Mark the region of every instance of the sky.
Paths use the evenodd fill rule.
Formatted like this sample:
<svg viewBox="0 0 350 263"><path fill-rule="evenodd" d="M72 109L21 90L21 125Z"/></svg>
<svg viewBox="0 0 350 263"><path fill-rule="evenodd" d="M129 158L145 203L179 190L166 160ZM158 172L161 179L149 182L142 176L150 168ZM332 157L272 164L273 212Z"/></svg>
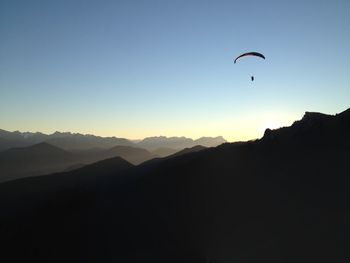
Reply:
<svg viewBox="0 0 350 263"><path fill-rule="evenodd" d="M331 114L338 113L350 107L350 1L346 0L243 1L145 0L85 1L63 0L57 1L45 0L0 0L0 128L5 130L38 131L49 133L56 131L67 131L135 139L160 135L198 138L202 136L223 136L229 141L249 140L261 137L265 129L286 126L301 118L306 111L316 111ZM232 63L235 57L247 51L262 52L267 60L251 57ZM249 79L254 74L255 82Z"/></svg>

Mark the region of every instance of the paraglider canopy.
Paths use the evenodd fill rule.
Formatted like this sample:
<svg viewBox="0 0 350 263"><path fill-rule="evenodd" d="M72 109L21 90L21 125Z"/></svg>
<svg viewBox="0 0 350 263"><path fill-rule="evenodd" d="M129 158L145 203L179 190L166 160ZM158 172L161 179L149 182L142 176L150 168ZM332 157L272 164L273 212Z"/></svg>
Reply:
<svg viewBox="0 0 350 263"><path fill-rule="evenodd" d="M237 60L239 60L241 58L251 56L259 57L265 60L265 56L263 54L256 52L246 52L248 53L244 53L235 58L234 62L236 65ZM251 76L251 81L254 81L254 76Z"/></svg>
<svg viewBox="0 0 350 263"><path fill-rule="evenodd" d="M256 52L247 52L249 53L245 53L238 56L234 61L234 63L236 63L238 59L242 58L243 57L250 56L254 56L259 57L265 59L265 56L263 54Z"/></svg>

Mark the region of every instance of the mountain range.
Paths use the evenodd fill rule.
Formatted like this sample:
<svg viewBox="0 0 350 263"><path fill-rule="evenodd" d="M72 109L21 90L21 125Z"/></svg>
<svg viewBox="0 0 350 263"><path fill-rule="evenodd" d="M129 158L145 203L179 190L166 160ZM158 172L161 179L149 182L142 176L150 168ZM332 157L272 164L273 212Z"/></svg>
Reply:
<svg viewBox="0 0 350 263"><path fill-rule="evenodd" d="M136 165L151 159L169 156L186 148L190 149L196 146L198 142L205 146L216 146L226 141L221 137L212 138L208 137L204 137L196 140L184 137L152 137L137 141L131 141L123 138L109 137L102 137L91 135L85 135L66 132L67 133L56 132L50 135L41 133L19 132L20 131L10 132L0 129L0 182L31 176L47 174L55 172L74 170L88 164L109 158L118 156Z"/></svg>
<svg viewBox="0 0 350 263"><path fill-rule="evenodd" d="M110 137L103 137L92 135L85 135L77 133L63 132L56 132L49 135L38 132L34 133L28 132L21 132L17 131L11 132L0 129L0 151L1 151L16 147L23 147L45 142L65 150L85 150L93 148L102 148L107 149L116 146L129 146L141 148L151 151L157 150L160 148L165 148L175 150L181 150L184 148L190 148L197 145L201 145L207 147L214 147L227 141L222 136L211 138L213 137L203 137L196 140L184 137L167 137L163 136L146 138L140 141L132 141L124 138Z"/></svg>
<svg viewBox="0 0 350 263"><path fill-rule="evenodd" d="M0 169L1 173L0 178L0 182L31 176L47 174L67 170L73 170L82 167L87 164L114 157L120 157L136 165L153 158L157 157L145 149L128 146L115 146L109 149L95 148L87 150L71 151L64 150L45 142L44 142L26 147L21 147L13 148L0 152Z"/></svg>
<svg viewBox="0 0 350 263"><path fill-rule="evenodd" d="M162 158L162 155L156 155L142 148L127 146L115 146L109 149L98 148L94 148L86 150L77 150L71 151L65 150L44 142L29 146L13 148L0 152L0 182L26 177L42 175L57 172L74 170L95 162L114 157L120 157L134 165L138 165L149 160ZM166 155L170 157L200 150L207 148L202 146L193 146L195 147L182 149L181 151L173 150Z"/></svg>
<svg viewBox="0 0 350 263"><path fill-rule="evenodd" d="M73 171L0 183L0 245L3 259L14 261L59 262L191 262L206 263L245 262L349 262L350 222L350 181L348 163L350 152L350 109L336 115L329 115L318 113L306 113L301 120L281 129L267 130L262 138L254 141L235 143L226 143L214 148L207 148L145 162L135 166L120 158L107 159Z"/></svg>

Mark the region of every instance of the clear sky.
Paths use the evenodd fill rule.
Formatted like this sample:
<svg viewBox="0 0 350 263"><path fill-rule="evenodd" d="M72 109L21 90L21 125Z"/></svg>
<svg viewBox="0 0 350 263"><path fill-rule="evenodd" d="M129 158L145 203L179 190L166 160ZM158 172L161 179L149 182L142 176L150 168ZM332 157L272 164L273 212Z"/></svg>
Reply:
<svg viewBox="0 0 350 263"><path fill-rule="evenodd" d="M156 135L197 137L221 135L231 141L251 139L261 137L265 128L287 125L302 117L305 111L317 111L334 114L350 107L350 0L236 1L147 0L83 1L66 0L54 1L0 0L0 128L10 130L52 132L59 130L129 138L133 139ZM247 58L234 65L233 58L246 51L256 51L264 53L267 59ZM250 75L255 75L255 82L250 81Z"/></svg>

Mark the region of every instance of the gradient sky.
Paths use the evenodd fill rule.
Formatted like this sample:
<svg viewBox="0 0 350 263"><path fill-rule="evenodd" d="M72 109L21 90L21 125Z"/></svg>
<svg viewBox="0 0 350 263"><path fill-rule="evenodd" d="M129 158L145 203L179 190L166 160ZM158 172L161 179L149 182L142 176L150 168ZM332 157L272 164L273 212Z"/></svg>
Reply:
<svg viewBox="0 0 350 263"><path fill-rule="evenodd" d="M261 137L265 128L287 125L302 117L305 111L317 111L334 114L350 107L350 0L279 1L222 1L158 0L80 1L66 0L54 1L0 0L0 128L10 130L52 132L59 130L129 138L133 139L156 135L197 137L221 135L231 141L251 139ZM234 57L246 51L257 51L266 54L266 60L249 58L233 64ZM255 75L255 82L250 81L250 75Z"/></svg>

